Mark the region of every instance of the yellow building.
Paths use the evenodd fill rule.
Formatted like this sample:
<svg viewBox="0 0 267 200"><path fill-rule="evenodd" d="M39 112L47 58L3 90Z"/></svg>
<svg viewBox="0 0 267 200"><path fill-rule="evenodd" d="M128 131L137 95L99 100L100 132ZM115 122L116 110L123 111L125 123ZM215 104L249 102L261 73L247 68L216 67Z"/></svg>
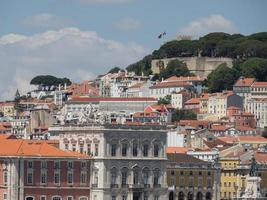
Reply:
<svg viewBox="0 0 267 200"><path fill-rule="evenodd" d="M5 117L9 117L16 116L16 112L15 105L13 102L4 102L0 104L0 112L2 112Z"/></svg>
<svg viewBox="0 0 267 200"><path fill-rule="evenodd" d="M168 159L167 172L167 181L169 189L169 200L186 200L200 200L204 199L209 200L219 200L220 198L218 194L220 190L219 186L220 176L220 168L216 165L212 163L206 162L183 153L174 153L167 155Z"/></svg>
<svg viewBox="0 0 267 200"><path fill-rule="evenodd" d="M246 179L249 172L251 159L254 153L253 151L248 151L244 149L241 145L236 145L221 152L220 156L221 172L221 181L220 186L221 184L220 190L221 188L220 195L221 199L235 199L235 198L243 196L246 188Z"/></svg>

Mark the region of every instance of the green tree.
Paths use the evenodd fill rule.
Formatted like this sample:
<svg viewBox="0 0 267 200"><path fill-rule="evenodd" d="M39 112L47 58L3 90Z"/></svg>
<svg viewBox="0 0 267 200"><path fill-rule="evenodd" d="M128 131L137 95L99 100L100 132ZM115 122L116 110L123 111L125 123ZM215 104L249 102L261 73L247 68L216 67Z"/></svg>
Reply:
<svg viewBox="0 0 267 200"><path fill-rule="evenodd" d="M232 89L232 87L236 79L237 79L236 76L235 72L225 64L222 64L218 66L218 68L210 73L207 78L207 83L209 91L210 92L220 92L223 90L228 89Z"/></svg>
<svg viewBox="0 0 267 200"><path fill-rule="evenodd" d="M166 95L166 96L162 98L162 96L158 101L159 106L161 104L166 104L164 105L171 104L171 95Z"/></svg>
<svg viewBox="0 0 267 200"><path fill-rule="evenodd" d="M255 78L259 81L267 81L267 59L259 58L250 58L244 62L241 67L241 72L243 76L247 77L251 77Z"/></svg>
<svg viewBox="0 0 267 200"><path fill-rule="evenodd" d="M172 122L183 120L196 120L197 118L197 116L193 111L189 110L174 110L172 114Z"/></svg>
<svg viewBox="0 0 267 200"><path fill-rule="evenodd" d="M188 69L185 63L176 59L175 60L171 60L168 64L166 68L160 73L160 79L163 78L165 79L170 77L174 75L179 76L190 76L192 75Z"/></svg>
<svg viewBox="0 0 267 200"><path fill-rule="evenodd" d="M117 73L122 69L118 67L114 67L110 70L109 71L108 73Z"/></svg>
<svg viewBox="0 0 267 200"><path fill-rule="evenodd" d="M49 75L40 75L35 77L31 80L30 84L35 85L39 85L52 86L52 85L56 86L60 84L63 85L66 83L68 85L72 84L71 83L71 81L67 78L59 78Z"/></svg>

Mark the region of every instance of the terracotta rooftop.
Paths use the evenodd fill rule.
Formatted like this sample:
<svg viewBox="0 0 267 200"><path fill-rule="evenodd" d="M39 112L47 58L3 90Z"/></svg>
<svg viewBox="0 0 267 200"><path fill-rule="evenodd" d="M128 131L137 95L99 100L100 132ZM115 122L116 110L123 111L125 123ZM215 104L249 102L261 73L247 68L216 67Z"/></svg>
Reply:
<svg viewBox="0 0 267 200"><path fill-rule="evenodd" d="M161 82L159 83L154 85L149 88L153 89L160 88L175 87L183 87L192 86L192 84L188 82Z"/></svg>
<svg viewBox="0 0 267 200"><path fill-rule="evenodd" d="M21 140L17 139L13 140L7 140L3 139L5 140L0 140L0 156L9 157L42 157L69 158L89 158L87 155L69 151L64 151L57 148L48 144L44 141L34 142L35 141L25 140Z"/></svg>
<svg viewBox="0 0 267 200"><path fill-rule="evenodd" d="M130 88L139 88L143 86L145 84L142 82L138 83L137 83L129 87Z"/></svg>
<svg viewBox="0 0 267 200"><path fill-rule="evenodd" d="M240 142L255 142L266 143L267 145L267 139L261 136L257 136L259 135L255 136L240 136L238 137Z"/></svg>
<svg viewBox="0 0 267 200"><path fill-rule="evenodd" d="M200 99L198 98L193 98L189 99L189 100L184 103L186 104L199 104L200 103Z"/></svg>
<svg viewBox="0 0 267 200"><path fill-rule="evenodd" d="M254 78L242 78L238 79L238 80L234 85L234 86L239 87L250 87L253 83L255 80Z"/></svg>
<svg viewBox="0 0 267 200"><path fill-rule="evenodd" d="M184 153L168 153L167 156L169 162L186 163L190 163L201 164L208 163L204 161L194 157L186 154Z"/></svg>
<svg viewBox="0 0 267 200"><path fill-rule="evenodd" d="M183 154L187 152L189 150L187 148L183 147L167 147L166 150L167 155L168 154L179 153L183 153Z"/></svg>
<svg viewBox="0 0 267 200"><path fill-rule="evenodd" d="M184 126L191 126L197 128L202 125L203 126L207 127L209 123L209 121L203 120L180 120L179 123L179 125Z"/></svg>
<svg viewBox="0 0 267 200"><path fill-rule="evenodd" d="M254 128L248 127L250 126L236 126L235 128L240 131L256 131L256 129Z"/></svg>
<svg viewBox="0 0 267 200"><path fill-rule="evenodd" d="M262 152L257 151L254 155L257 162L257 163L262 164L267 164L267 153L266 152Z"/></svg>
<svg viewBox="0 0 267 200"><path fill-rule="evenodd" d="M16 139L16 136L9 134L0 134L0 140L7 139Z"/></svg>
<svg viewBox="0 0 267 200"><path fill-rule="evenodd" d="M215 131L224 131L228 129L229 128L224 125L212 125L210 129L210 130Z"/></svg>
<svg viewBox="0 0 267 200"><path fill-rule="evenodd" d="M252 87L267 87L267 82L254 82L252 85Z"/></svg>
<svg viewBox="0 0 267 200"><path fill-rule="evenodd" d="M73 97L68 101L73 102L94 102L107 101L114 102L125 101L123 102L130 101L155 101L156 103L156 99L151 97L133 97L129 98L119 97L101 97L97 98L85 97Z"/></svg>
<svg viewBox="0 0 267 200"><path fill-rule="evenodd" d="M195 81L203 81L203 79L198 76L189 76L185 77L181 76L180 77L174 76L172 76L168 78L163 81L166 82L181 81L181 82L184 81L190 81L188 82Z"/></svg>

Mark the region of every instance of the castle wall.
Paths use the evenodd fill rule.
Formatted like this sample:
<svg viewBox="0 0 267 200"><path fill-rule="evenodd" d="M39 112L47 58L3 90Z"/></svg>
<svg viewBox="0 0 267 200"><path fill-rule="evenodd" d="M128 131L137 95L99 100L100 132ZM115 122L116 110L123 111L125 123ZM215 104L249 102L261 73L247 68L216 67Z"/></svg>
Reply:
<svg viewBox="0 0 267 200"><path fill-rule="evenodd" d="M172 60L178 59L179 60L185 62L189 70L193 73L202 78L206 78L209 74L210 73L217 68L220 64L225 63L228 65L226 66L232 67L234 61L230 58L221 57L217 58L207 57L173 57L175 58L170 58L158 59L152 60L151 65L151 67L153 74L159 74L162 70L166 68L168 63Z"/></svg>

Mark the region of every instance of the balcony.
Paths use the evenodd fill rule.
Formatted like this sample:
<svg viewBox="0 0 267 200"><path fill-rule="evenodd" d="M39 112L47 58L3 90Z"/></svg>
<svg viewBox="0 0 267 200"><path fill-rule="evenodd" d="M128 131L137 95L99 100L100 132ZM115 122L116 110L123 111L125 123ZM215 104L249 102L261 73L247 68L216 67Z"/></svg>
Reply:
<svg viewBox="0 0 267 200"><path fill-rule="evenodd" d="M150 188L150 184L144 184L144 188Z"/></svg>
<svg viewBox="0 0 267 200"><path fill-rule="evenodd" d="M129 184L121 184L121 188L129 188Z"/></svg>
<svg viewBox="0 0 267 200"><path fill-rule="evenodd" d="M118 188L118 184L110 184L110 188Z"/></svg>

